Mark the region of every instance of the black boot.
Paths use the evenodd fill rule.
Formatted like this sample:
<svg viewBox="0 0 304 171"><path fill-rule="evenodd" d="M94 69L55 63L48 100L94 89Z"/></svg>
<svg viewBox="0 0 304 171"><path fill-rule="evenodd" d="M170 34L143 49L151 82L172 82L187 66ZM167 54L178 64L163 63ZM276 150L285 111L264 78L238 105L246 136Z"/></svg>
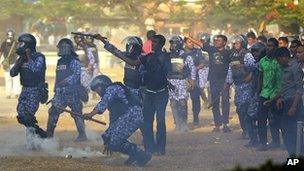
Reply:
<svg viewBox="0 0 304 171"><path fill-rule="evenodd" d="M77 129L77 130L79 134L75 140L75 142L81 142L86 141L88 140L86 135L85 128L84 120L83 119L79 117L76 117L74 118Z"/></svg>
<svg viewBox="0 0 304 171"><path fill-rule="evenodd" d="M138 165L138 166L142 167L144 166L151 160L152 156L151 154L146 152L142 150L138 151L138 152L136 156L136 162Z"/></svg>
<svg viewBox="0 0 304 171"><path fill-rule="evenodd" d="M136 161L136 157L137 151L138 149L136 145L129 142L126 142L122 147L120 151L121 153L129 155L128 159L124 162L124 165L129 166L133 165Z"/></svg>
<svg viewBox="0 0 304 171"><path fill-rule="evenodd" d="M199 119L198 115L193 115L193 124L196 126L200 125L199 124Z"/></svg>
<svg viewBox="0 0 304 171"><path fill-rule="evenodd" d="M47 132L42 129L37 125L34 126L35 131L35 135L36 134L41 138L47 138L48 136L47 137Z"/></svg>
<svg viewBox="0 0 304 171"><path fill-rule="evenodd" d="M129 158L123 163L127 166L130 166L134 164L136 164L141 167L145 166L151 159L152 158L152 154L139 149L136 154L130 155Z"/></svg>
<svg viewBox="0 0 304 171"><path fill-rule="evenodd" d="M145 165L151 160L152 156L151 154L142 150L136 146L136 145L129 142L126 142L123 146L120 151L121 152L124 154L130 155L129 156L129 158L123 163L128 166L135 164L137 164L139 166L143 166Z"/></svg>
<svg viewBox="0 0 304 171"><path fill-rule="evenodd" d="M54 131L56 126L49 118L47 125L47 137L49 138L53 138L54 134Z"/></svg>

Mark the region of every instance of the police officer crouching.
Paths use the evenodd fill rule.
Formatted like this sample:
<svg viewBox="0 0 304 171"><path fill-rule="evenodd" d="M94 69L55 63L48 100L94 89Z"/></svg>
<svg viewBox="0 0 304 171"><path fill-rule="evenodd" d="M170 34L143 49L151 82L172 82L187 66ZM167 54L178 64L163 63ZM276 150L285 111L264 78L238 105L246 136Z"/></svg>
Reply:
<svg viewBox="0 0 304 171"><path fill-rule="evenodd" d="M82 95L79 90L80 84L81 65L77 55L74 50L73 44L71 40L66 38L62 38L59 42L57 46L59 50L58 55L60 58L57 63L56 73L55 90L55 94L52 100L52 105L49 111L49 116L47 126L47 131L48 137L53 137L54 132L59 116L63 112L62 108L70 107L73 112L82 113L83 106L81 101L87 101L87 99L82 98ZM73 117L79 134L75 141L86 141L87 137L85 131L85 126L83 118L77 116L71 115Z"/></svg>
<svg viewBox="0 0 304 171"><path fill-rule="evenodd" d="M119 82L113 83L110 78L104 75L100 75L95 77L91 83L91 90L96 92L102 99L90 113L84 114L84 116L90 118L97 114L103 114L106 109L108 109L110 113L110 119L111 121L109 127L102 136L104 143L105 147L107 150L120 152L124 154L129 155L129 157L125 163L127 165L131 165L136 164L140 166L144 166L151 158L151 154L147 153L139 148L138 148L136 144L129 142L128 139L136 130L142 126L143 122L143 118L142 109L139 102L129 90L126 86ZM125 109L118 113L112 111L116 108Z"/></svg>
<svg viewBox="0 0 304 171"><path fill-rule="evenodd" d="M32 140L33 134L41 138L46 138L47 136L46 132L37 125L37 121L35 115L39 107L39 103L45 103L47 100L47 89L45 81L45 72L46 68L45 57L44 55L36 51L36 40L34 36L26 33L19 36L18 41L18 45L16 51L19 56L10 72L10 76L14 77L20 74L20 81L22 86L22 91L18 100L17 110L18 114L17 119L19 123L25 125L26 129L27 147L30 149L36 148L33 145Z"/></svg>

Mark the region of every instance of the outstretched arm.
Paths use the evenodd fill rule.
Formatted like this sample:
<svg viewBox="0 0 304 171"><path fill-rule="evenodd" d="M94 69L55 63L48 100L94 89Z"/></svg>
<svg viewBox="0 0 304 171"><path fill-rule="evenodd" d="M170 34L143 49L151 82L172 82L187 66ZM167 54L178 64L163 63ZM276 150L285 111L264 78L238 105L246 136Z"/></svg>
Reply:
<svg viewBox="0 0 304 171"><path fill-rule="evenodd" d="M115 56L119 58L130 65L135 66L142 64L140 63L142 62L138 59L134 60L128 58L118 49L113 45L109 43L109 41L99 34L95 34L94 37L95 39L99 40L104 43L104 48L114 55Z"/></svg>
<svg viewBox="0 0 304 171"><path fill-rule="evenodd" d="M203 47L203 43L200 41L195 39L189 35L185 34L184 33L184 37L185 37L189 39L196 45L202 48Z"/></svg>

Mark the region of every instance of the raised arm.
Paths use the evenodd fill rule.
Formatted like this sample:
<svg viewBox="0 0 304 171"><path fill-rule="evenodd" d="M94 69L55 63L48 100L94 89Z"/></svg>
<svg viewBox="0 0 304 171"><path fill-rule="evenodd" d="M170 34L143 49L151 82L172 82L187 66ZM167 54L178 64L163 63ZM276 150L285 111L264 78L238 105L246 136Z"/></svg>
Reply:
<svg viewBox="0 0 304 171"><path fill-rule="evenodd" d="M141 61L139 59L133 60L126 57L121 51L111 44L109 42L107 39L99 34L95 34L94 37L96 39L101 41L105 46L103 47L115 56L119 58L130 65L135 66L137 66L141 64Z"/></svg>

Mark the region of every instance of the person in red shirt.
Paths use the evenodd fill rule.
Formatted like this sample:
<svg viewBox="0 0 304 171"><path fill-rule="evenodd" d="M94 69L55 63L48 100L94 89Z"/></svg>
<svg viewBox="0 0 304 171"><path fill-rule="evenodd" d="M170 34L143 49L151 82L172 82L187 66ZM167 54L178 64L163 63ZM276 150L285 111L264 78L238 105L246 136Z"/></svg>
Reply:
<svg viewBox="0 0 304 171"><path fill-rule="evenodd" d="M152 52L152 43L151 39L155 34L156 36L156 32L154 30L151 30L147 31L147 36L146 34L147 38L147 40L148 41L144 42L142 49L144 55L148 54Z"/></svg>

